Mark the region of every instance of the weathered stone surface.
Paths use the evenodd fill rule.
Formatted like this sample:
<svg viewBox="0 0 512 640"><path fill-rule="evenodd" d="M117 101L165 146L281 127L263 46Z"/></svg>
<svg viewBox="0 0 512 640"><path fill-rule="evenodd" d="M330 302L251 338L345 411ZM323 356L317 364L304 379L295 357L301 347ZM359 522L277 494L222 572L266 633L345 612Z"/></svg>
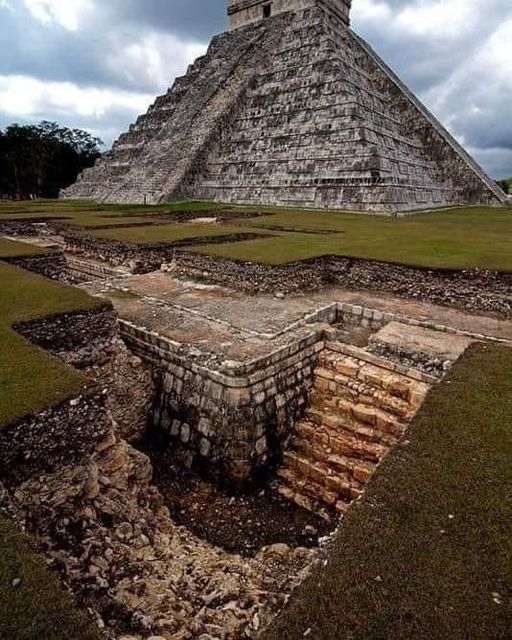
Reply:
<svg viewBox="0 0 512 640"><path fill-rule="evenodd" d="M167 94L158 98L145 116L141 116L94 168L84 172L76 184L64 192L65 197L86 197L115 202L156 202L193 196L229 202L250 202L383 211L411 210L458 203L504 204L506 196L377 56L373 50L347 27L350 3L344 0L275 0L272 4L273 17L266 18L265 3L240 0L229 5L232 31L214 38L206 55L196 61Z"/></svg>
<svg viewBox="0 0 512 640"><path fill-rule="evenodd" d="M304 418L295 425L290 441L285 450L283 467L279 471L278 491L285 497L308 509L329 517L336 513L344 513L352 501L360 495L382 458L403 434L408 424L423 401L429 388L426 382L396 372L393 363L365 353L362 349L353 348L355 356L332 350L334 345L329 345L320 355L319 365L315 368L315 382L310 398L310 406Z"/></svg>

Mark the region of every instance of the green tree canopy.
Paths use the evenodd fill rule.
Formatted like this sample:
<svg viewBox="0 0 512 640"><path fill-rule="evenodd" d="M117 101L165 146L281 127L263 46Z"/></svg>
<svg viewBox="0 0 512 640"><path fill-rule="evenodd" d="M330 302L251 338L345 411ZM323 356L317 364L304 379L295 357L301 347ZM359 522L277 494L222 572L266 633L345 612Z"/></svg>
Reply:
<svg viewBox="0 0 512 640"><path fill-rule="evenodd" d="M19 195L25 197L32 194L38 197L56 198L60 190L72 184L82 170L93 165L100 154L103 142L86 131L62 127L53 122L43 121L35 125L25 125L13 124L0 131L0 192L13 196Z"/></svg>
<svg viewBox="0 0 512 640"><path fill-rule="evenodd" d="M506 194L512 194L512 177L504 179L498 181L498 184L503 190Z"/></svg>

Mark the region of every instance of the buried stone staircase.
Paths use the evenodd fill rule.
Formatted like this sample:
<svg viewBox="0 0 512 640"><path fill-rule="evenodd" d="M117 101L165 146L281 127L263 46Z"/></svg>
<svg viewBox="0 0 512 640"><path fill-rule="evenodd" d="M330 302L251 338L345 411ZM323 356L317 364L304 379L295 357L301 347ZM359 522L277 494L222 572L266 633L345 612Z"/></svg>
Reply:
<svg viewBox="0 0 512 640"><path fill-rule="evenodd" d="M279 470L277 490L284 497L303 507L329 518L336 513L344 514L352 501L360 496L380 461L398 441L422 403L435 379L413 369L408 369L356 347L328 342L315 371L313 389L310 395L310 405L303 419L296 424Z"/></svg>

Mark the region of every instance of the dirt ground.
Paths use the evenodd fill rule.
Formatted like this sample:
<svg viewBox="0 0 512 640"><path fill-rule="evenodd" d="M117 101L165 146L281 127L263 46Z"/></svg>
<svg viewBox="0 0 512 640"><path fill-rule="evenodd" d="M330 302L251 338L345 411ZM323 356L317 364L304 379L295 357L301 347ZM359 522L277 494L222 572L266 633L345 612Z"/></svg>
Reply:
<svg viewBox="0 0 512 640"><path fill-rule="evenodd" d="M150 456L154 470L154 483L163 495L172 518L177 524L185 526L196 535L229 552L249 556L255 555L262 547L282 543L294 548L299 547L313 548L317 546L319 538L328 535L335 525L306 510L299 507L275 494L269 484L245 495L232 495L221 490L213 484L202 479L199 475L176 462L169 453L145 447L145 452Z"/></svg>

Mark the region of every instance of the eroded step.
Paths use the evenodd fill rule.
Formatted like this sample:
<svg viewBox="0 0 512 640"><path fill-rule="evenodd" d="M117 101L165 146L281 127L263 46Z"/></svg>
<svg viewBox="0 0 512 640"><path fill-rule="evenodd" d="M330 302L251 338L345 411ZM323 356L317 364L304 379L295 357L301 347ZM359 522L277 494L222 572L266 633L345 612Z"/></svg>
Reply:
<svg viewBox="0 0 512 640"><path fill-rule="evenodd" d="M325 516L344 513L353 500L359 497L382 459L402 436L428 393L432 379L418 371L408 370L358 347L328 343L328 347L320 354L310 395L310 403L303 419L296 424L283 458L283 464L279 472L278 492L303 507Z"/></svg>

